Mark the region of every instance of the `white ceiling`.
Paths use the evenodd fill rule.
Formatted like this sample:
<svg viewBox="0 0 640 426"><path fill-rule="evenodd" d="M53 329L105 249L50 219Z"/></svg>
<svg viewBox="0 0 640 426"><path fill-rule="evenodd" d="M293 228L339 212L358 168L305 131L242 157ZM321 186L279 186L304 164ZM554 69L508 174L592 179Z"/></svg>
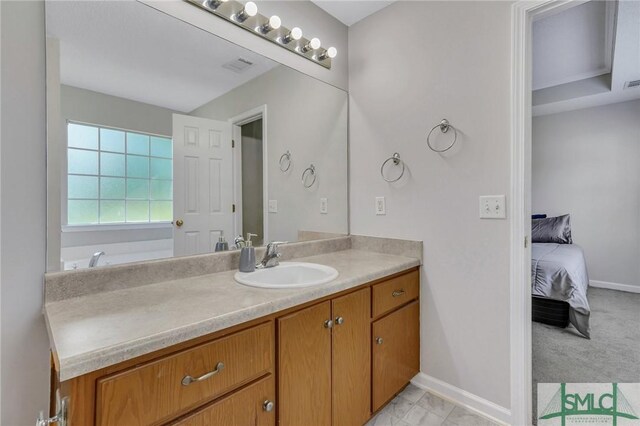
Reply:
<svg viewBox="0 0 640 426"><path fill-rule="evenodd" d="M279 64L271 60L212 35L136 1L46 1L46 19L47 35L60 39L60 52L61 82L65 84L183 112L188 112L269 70ZM221 65L239 58L247 59L255 64L241 74L225 69Z"/></svg>
<svg viewBox="0 0 640 426"><path fill-rule="evenodd" d="M545 88L607 73L611 71L611 37L613 29L607 21L607 2L613 10L615 3L600 1L590 1L544 19L533 22L533 65L532 74L534 90Z"/></svg>
<svg viewBox="0 0 640 426"><path fill-rule="evenodd" d="M346 25L350 26L357 22L374 13L395 2L395 0L388 1L374 0L311 0L311 1Z"/></svg>
<svg viewBox="0 0 640 426"><path fill-rule="evenodd" d="M533 67L532 71L533 99L533 115L541 115L626 101L640 98L640 88L624 88L627 81L640 79L640 1L593 1L577 1L574 6L553 15L542 18L533 23Z"/></svg>

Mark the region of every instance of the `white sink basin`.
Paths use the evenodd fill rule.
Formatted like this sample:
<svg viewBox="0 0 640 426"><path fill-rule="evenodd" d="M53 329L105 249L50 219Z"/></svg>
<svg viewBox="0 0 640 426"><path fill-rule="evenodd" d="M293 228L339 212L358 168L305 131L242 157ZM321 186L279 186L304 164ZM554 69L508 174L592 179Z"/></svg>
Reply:
<svg viewBox="0 0 640 426"><path fill-rule="evenodd" d="M338 275L338 271L331 267L319 264L298 262L283 262L273 268L257 269L253 272L249 273L237 272L234 277L236 281L242 284L254 287L279 289L307 287L327 283L335 279Z"/></svg>

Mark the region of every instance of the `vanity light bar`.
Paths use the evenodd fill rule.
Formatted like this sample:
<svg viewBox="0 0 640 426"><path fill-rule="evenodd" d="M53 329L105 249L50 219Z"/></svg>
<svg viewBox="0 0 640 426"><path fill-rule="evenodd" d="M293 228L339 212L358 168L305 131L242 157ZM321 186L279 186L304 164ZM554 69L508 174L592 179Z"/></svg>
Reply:
<svg viewBox="0 0 640 426"><path fill-rule="evenodd" d="M183 0L221 18L274 43L311 61L330 69L332 60L337 55L337 51L333 46L326 49L322 48L319 38L306 39L303 35L299 27L289 29L281 25L281 19L277 16L267 17L259 13L256 4L250 1L245 4L234 0Z"/></svg>

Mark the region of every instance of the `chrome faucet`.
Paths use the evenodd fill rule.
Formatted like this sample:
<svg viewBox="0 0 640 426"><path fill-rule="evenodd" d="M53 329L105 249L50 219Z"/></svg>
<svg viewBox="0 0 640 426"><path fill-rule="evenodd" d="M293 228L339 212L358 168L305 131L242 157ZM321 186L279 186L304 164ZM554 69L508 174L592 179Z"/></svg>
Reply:
<svg viewBox="0 0 640 426"><path fill-rule="evenodd" d="M93 254L90 260L89 264L89 268L91 268L96 267L101 256L107 254L103 251L101 251Z"/></svg>
<svg viewBox="0 0 640 426"><path fill-rule="evenodd" d="M282 254L278 251L279 245L288 243L286 242L271 242L267 244L264 256L261 262L257 266L260 268L268 268L273 267L279 265L279 259Z"/></svg>

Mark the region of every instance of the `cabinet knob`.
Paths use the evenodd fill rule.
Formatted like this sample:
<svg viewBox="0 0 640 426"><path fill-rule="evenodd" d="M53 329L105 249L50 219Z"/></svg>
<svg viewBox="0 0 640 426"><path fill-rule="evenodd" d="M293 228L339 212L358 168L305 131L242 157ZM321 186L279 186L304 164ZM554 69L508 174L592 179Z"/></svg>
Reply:
<svg viewBox="0 0 640 426"><path fill-rule="evenodd" d="M274 407L274 403L273 402L269 400L265 400L263 404L263 407L264 411L269 412L273 411Z"/></svg>
<svg viewBox="0 0 640 426"><path fill-rule="evenodd" d="M329 329L333 327L333 321L331 320L326 320L324 323L324 327Z"/></svg>
<svg viewBox="0 0 640 426"><path fill-rule="evenodd" d="M342 325L344 322L344 318L340 316L339 316L335 319L335 323L338 325Z"/></svg>
<svg viewBox="0 0 640 426"><path fill-rule="evenodd" d="M377 337L376 339L376 343L379 345L381 345L383 342L383 338L381 337Z"/></svg>
<svg viewBox="0 0 640 426"><path fill-rule="evenodd" d="M183 226L184 222L182 219L179 219L175 221L175 225L178 227L179 227Z"/></svg>

